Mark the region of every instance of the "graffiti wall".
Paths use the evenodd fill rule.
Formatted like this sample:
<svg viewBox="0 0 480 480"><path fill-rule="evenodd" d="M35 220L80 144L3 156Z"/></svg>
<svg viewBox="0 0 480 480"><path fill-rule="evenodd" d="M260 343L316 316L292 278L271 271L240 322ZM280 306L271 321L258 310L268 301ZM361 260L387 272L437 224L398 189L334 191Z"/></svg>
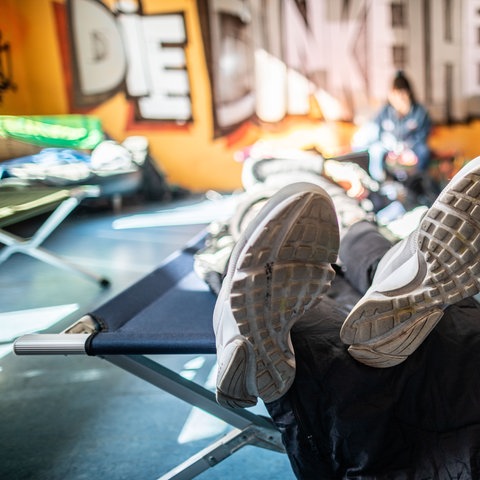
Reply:
<svg viewBox="0 0 480 480"><path fill-rule="evenodd" d="M148 137L151 153L171 182L193 190L232 190L239 187L241 165L234 160L234 151L258 139L258 128L241 126L227 135L215 138L210 88L196 3L192 0L157 0L138 2L117 2L45 0L0 0L0 42L11 65L2 58L0 65L2 82L14 84L1 91L0 114L21 115L45 115L69 113L81 113L99 116L106 133L120 141L131 135L142 135Z"/></svg>
<svg viewBox="0 0 480 480"><path fill-rule="evenodd" d="M384 100L394 72L404 69L411 78L419 100L424 103L437 123L463 122L480 115L480 1L384 0L75 0L0 0L0 114L90 113L100 117L106 131L118 141L129 135L144 135L149 139L150 149L171 182L196 190L214 189L229 190L240 187L240 164L234 161L234 152L288 123L309 121L315 125L340 121L357 125L373 114Z"/></svg>

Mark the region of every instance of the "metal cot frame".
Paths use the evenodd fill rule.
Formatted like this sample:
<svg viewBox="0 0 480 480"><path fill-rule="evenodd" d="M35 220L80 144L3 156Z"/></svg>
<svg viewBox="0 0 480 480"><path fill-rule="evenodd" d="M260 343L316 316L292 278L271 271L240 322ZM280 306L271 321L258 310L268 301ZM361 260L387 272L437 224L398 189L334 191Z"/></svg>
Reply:
<svg viewBox="0 0 480 480"><path fill-rule="evenodd" d="M205 291L203 295L208 298L207 307L188 316L186 322L194 323L197 330L192 341L184 348L176 343L170 345L168 339L162 339L172 335L171 329L164 335L160 332L158 344L146 346L136 344L132 346L122 330L124 324L116 330L121 337L122 347L115 346L115 332L105 322L105 308L83 317L60 334L31 334L22 336L15 341L14 352L18 355L95 355L190 404L222 420L233 427L231 431L159 478L163 480L172 479L182 480L191 479L225 459L244 446L251 445L283 453L285 452L280 433L270 418L242 409L233 409L221 406L216 401L214 393L199 384L184 377L150 358L148 354L215 353L213 331L211 325L213 293ZM138 307L143 312L150 301L161 306L162 295L168 295L169 291L176 288L186 273L192 271L194 247L189 246L169 259L152 274L148 275L107 303L109 310L113 309L115 318L112 323L118 322L118 316L128 309L121 306L124 301L130 302L132 298L138 298L132 290L145 291L145 285L150 284L154 290L147 299L143 298ZM109 340L114 339L114 345L100 348L94 344L103 336ZM185 325L181 323L176 327L178 335L185 335ZM168 328L172 328L172 322L168 322ZM161 311L157 308L156 312L161 316Z"/></svg>
<svg viewBox="0 0 480 480"><path fill-rule="evenodd" d="M0 253L0 265L14 254L19 253L27 255L56 267L79 274L88 279L97 282L103 287L107 287L110 283L108 279L97 275L45 249L41 245L80 203L85 198L99 196L100 192L99 188L94 186L84 186L65 188L29 185L18 181L10 182L3 180L0 184L1 203L0 208L0 243L5 244ZM4 227L9 226L29 218L41 215L51 212L47 218L30 238L23 238L5 230Z"/></svg>

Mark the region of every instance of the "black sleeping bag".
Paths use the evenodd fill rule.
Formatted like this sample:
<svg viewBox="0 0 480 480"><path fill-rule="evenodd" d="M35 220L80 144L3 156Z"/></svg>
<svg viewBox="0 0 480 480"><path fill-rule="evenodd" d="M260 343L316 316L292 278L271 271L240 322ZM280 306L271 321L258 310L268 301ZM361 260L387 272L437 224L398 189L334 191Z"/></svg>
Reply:
<svg viewBox="0 0 480 480"><path fill-rule="evenodd" d="M350 356L339 338L340 320L346 315L345 306L327 297L296 325L291 335L296 354L297 370L294 385L282 399L267 405L269 412L280 430L295 474L302 479L403 479L407 480L480 479L480 305L472 298L447 308L440 322L419 348L402 364L386 369L377 369L360 364Z"/></svg>

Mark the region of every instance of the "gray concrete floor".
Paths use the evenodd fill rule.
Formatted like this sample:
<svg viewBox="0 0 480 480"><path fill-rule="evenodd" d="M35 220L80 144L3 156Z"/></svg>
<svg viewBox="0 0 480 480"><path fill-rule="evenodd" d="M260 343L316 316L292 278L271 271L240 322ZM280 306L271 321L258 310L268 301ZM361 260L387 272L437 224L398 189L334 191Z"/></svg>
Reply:
<svg viewBox="0 0 480 480"><path fill-rule="evenodd" d="M40 332L59 333L84 314L120 292L152 270L205 226L188 221L188 211L198 221L199 201L203 212L211 208L212 219L217 213L199 197L166 204L126 204L118 215L110 209L78 208L43 244L47 249L110 279L112 283L110 289L102 289L97 284L71 272L64 271L24 255L15 254L0 266L0 478L16 480L155 479L226 433L230 427L100 358L81 356L17 356L12 353L12 341L23 333ZM286 455L249 446L197 477L201 479L269 479L288 480L294 478ZM212 387L211 373L215 366L215 356L155 356L158 361L208 387ZM26 235L38 227L38 219L17 227ZM180 222L168 222L176 209L181 209ZM256 406L258 414L266 412L262 406Z"/></svg>

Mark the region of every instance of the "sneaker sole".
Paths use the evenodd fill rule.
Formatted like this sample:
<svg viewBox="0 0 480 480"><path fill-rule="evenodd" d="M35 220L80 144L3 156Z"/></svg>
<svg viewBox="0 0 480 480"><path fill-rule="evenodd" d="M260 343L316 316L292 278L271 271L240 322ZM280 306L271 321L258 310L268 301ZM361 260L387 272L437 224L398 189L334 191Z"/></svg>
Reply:
<svg viewBox="0 0 480 480"><path fill-rule="evenodd" d="M235 247L227 276L225 280L229 282L230 306L241 335L229 346L227 366L217 379L217 401L232 406L247 406L255 403L258 396L268 403L281 397L292 384L295 374L295 360L290 338L290 329L302 314L320 301L322 296L329 288L335 273L331 265L337 258L339 236L335 211L329 196L318 186L301 183L284 188L273 202L269 202L250 225ZM247 389L250 393L250 398L245 394Z"/></svg>
<svg viewBox="0 0 480 480"><path fill-rule="evenodd" d="M343 324L340 335L343 342L350 345L348 351L357 360L367 365L379 368L391 367L402 362L417 349L441 318L446 307L463 299L477 294L480 290L480 157L470 162L454 177L427 212L420 225L417 247L420 270L414 281L398 290L387 292L373 292L356 306Z"/></svg>

